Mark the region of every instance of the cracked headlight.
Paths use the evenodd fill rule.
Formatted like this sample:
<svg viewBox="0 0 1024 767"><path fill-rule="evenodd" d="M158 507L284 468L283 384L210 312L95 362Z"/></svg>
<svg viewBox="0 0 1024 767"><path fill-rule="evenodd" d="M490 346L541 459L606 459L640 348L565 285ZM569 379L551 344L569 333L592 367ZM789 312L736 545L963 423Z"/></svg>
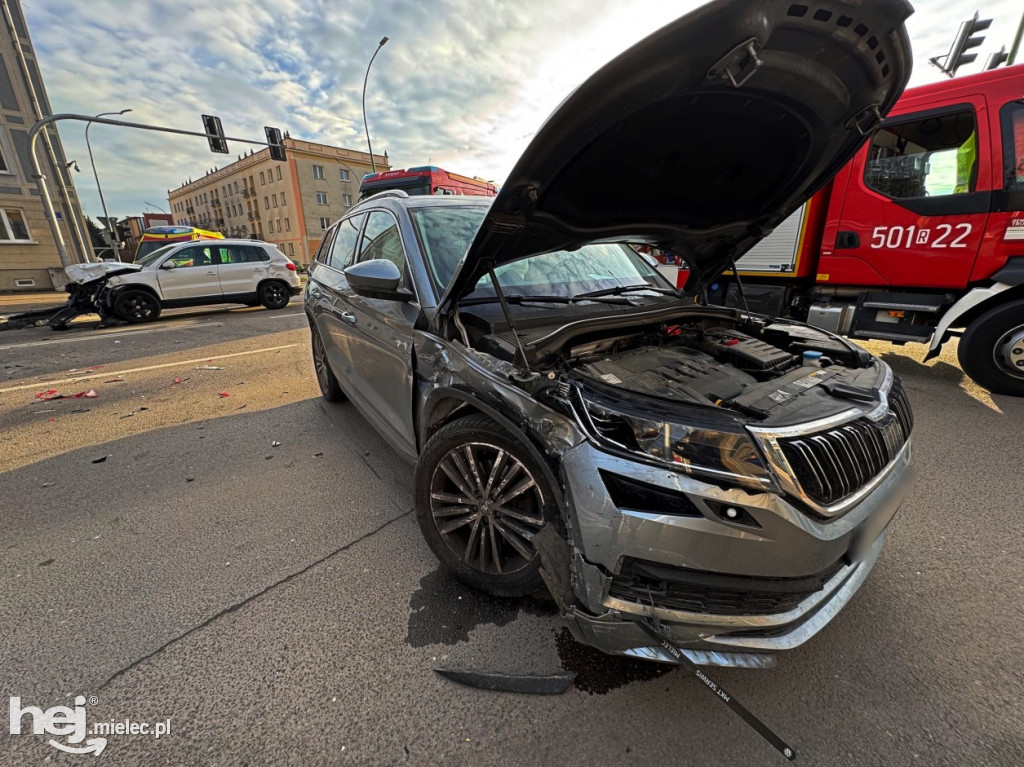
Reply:
<svg viewBox="0 0 1024 767"><path fill-rule="evenodd" d="M685 472L712 482L723 482L762 492L779 492L766 463L741 423L726 414L706 413L695 409L680 417L680 408L674 408L671 414L635 409L623 403L580 391L579 396L583 406L585 427L597 441L652 461L663 462Z"/></svg>

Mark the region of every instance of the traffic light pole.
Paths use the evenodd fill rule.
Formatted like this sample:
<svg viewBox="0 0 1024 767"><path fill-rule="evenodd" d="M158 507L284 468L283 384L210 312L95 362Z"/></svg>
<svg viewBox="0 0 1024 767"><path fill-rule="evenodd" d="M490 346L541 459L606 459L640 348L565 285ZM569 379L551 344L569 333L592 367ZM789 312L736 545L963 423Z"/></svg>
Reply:
<svg viewBox="0 0 1024 767"><path fill-rule="evenodd" d="M33 177L36 181L63 268L72 264L69 257L63 236L57 223L56 214L46 181L36 154L36 139L47 125L63 120L74 120L89 123L97 123L173 134L234 141L252 145L273 146L267 142L246 138L232 137L202 132L102 118L84 115L66 113L48 116L36 122L29 131L29 154L33 170Z"/></svg>
<svg viewBox="0 0 1024 767"><path fill-rule="evenodd" d="M1024 13L1022 13L1022 17L1009 53L1007 61L1007 66L1012 66L1015 62L1017 53L1018 53L1024 33Z"/></svg>

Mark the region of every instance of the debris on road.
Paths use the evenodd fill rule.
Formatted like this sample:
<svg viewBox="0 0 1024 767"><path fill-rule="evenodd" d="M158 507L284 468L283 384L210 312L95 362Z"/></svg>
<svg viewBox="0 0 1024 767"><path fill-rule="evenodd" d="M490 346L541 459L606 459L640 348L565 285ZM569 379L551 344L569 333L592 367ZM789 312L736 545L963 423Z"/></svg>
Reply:
<svg viewBox="0 0 1024 767"><path fill-rule="evenodd" d="M236 410L240 410L246 408L247 406L247 404L242 404L236 408Z"/></svg>
<svg viewBox="0 0 1024 767"><path fill-rule="evenodd" d="M274 448L281 446L282 443L278 441L274 440L275 441L272 441L271 447Z"/></svg>
<svg viewBox="0 0 1024 767"><path fill-rule="evenodd" d="M105 455L100 457L99 457L92 460L92 464L97 464L105 462L109 456Z"/></svg>
<svg viewBox="0 0 1024 767"><path fill-rule="evenodd" d="M72 396L75 398L97 398L98 396L97 392L93 389L77 393Z"/></svg>
<svg viewBox="0 0 1024 767"><path fill-rule="evenodd" d="M325 454L321 451L314 454L314 457L321 457Z"/></svg>
<svg viewBox="0 0 1024 767"><path fill-rule="evenodd" d="M218 366L210 365L202 365L195 368L197 370L222 370L223 368Z"/></svg>
<svg viewBox="0 0 1024 767"><path fill-rule="evenodd" d="M230 395L227 391L222 391L218 393L218 397L225 398L230 396Z"/></svg>
<svg viewBox="0 0 1024 767"><path fill-rule="evenodd" d="M487 671L434 668L437 674L457 683L476 688L493 691L545 695L563 694L571 686L577 675L573 672L559 672L551 674L509 674Z"/></svg>
<svg viewBox="0 0 1024 767"><path fill-rule="evenodd" d="M71 411L74 414L89 412L92 408L78 408Z"/></svg>
<svg viewBox="0 0 1024 767"><path fill-rule="evenodd" d="M58 390L54 389L50 389L46 391L37 393L34 398L45 401L61 399L68 395L59 394Z"/></svg>
<svg viewBox="0 0 1024 767"><path fill-rule="evenodd" d="M115 377L104 382L106 383L123 382L124 380L125 379L119 377Z"/></svg>
<svg viewBox="0 0 1024 767"><path fill-rule="evenodd" d="M54 486L55 482L46 482L41 485L42 488L46 488Z"/></svg>

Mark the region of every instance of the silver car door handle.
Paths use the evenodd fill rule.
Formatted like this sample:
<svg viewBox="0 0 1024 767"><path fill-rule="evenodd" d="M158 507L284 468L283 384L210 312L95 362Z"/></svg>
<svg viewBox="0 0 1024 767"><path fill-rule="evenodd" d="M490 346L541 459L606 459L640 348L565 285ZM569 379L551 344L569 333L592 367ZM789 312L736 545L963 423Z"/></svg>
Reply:
<svg viewBox="0 0 1024 767"><path fill-rule="evenodd" d="M342 312L340 316L343 321L349 324L356 324L356 316L349 312Z"/></svg>
<svg viewBox="0 0 1024 767"><path fill-rule="evenodd" d="M214 269L213 271L209 271L205 274L210 275L216 275L217 273Z"/></svg>
<svg viewBox="0 0 1024 767"><path fill-rule="evenodd" d="M318 288L314 287L309 287L309 293L310 297L314 298L318 298L321 296L321 292Z"/></svg>

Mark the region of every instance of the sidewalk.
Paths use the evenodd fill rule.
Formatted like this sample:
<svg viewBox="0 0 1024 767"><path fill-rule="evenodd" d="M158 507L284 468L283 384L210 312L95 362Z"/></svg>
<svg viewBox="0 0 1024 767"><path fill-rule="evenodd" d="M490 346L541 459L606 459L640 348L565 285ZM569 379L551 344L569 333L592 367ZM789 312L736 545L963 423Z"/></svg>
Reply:
<svg viewBox="0 0 1024 767"><path fill-rule="evenodd" d="M64 304L67 300L69 295L65 292L49 291L45 292L30 292L0 293L0 316L8 316L23 312L52 307L56 308Z"/></svg>

